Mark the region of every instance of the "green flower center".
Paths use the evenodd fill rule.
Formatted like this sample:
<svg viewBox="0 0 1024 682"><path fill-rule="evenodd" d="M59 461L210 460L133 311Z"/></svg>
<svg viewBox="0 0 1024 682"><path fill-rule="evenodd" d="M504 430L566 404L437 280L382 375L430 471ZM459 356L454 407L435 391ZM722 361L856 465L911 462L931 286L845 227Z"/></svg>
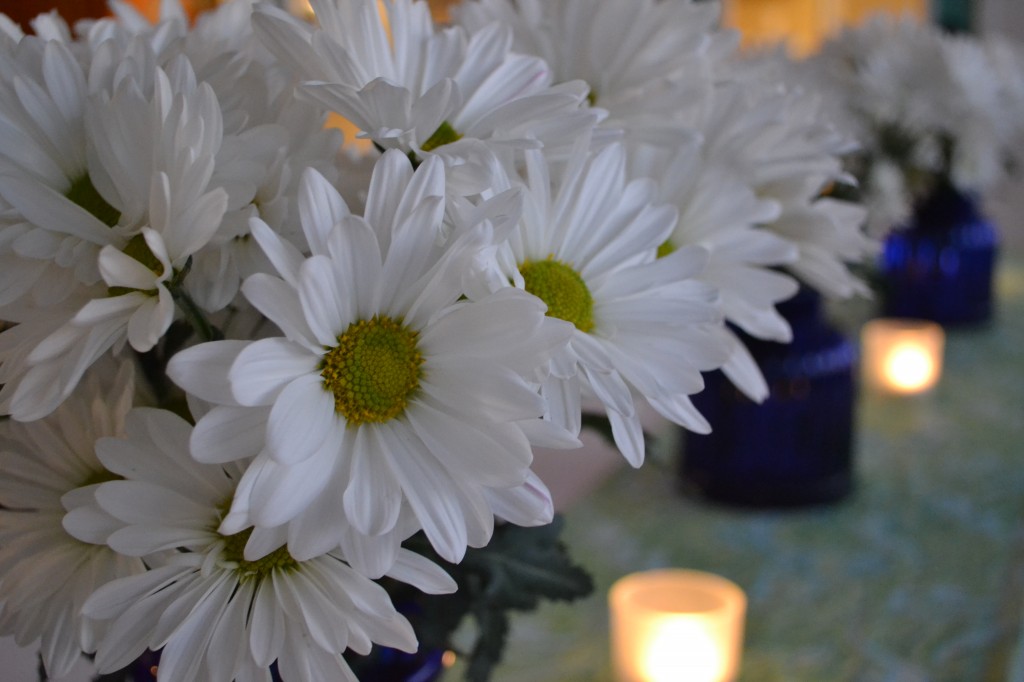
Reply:
<svg viewBox="0 0 1024 682"><path fill-rule="evenodd" d="M443 121L438 128L420 147L422 151L429 152L439 147L457 141L463 136L457 132L449 122Z"/></svg>
<svg viewBox="0 0 1024 682"><path fill-rule="evenodd" d="M385 316L375 316L371 319L353 323L338 339L338 344L325 355L321 362L321 374L325 387L334 395L336 412L342 415L350 426L356 426L365 423L384 423L404 412L410 398L419 386L423 358L417 346L418 333L405 327L402 323Z"/></svg>
<svg viewBox="0 0 1024 682"><path fill-rule="evenodd" d="M224 560L237 564L235 571L239 582L243 583L252 580L261 581L271 575L275 571L289 572L298 569L299 563L289 553L286 546L282 546L273 552L255 561L244 560L244 549L253 529L251 528L226 537L223 554Z"/></svg>
<svg viewBox="0 0 1024 682"><path fill-rule="evenodd" d="M99 193L94 186L89 176L86 174L73 181L65 196L74 203L87 211L109 227L115 226L120 219L121 213L109 204Z"/></svg>
<svg viewBox="0 0 1024 682"><path fill-rule="evenodd" d="M657 250L657 258L662 258L667 256L671 254L676 250L676 246L669 240L667 240L659 246Z"/></svg>
<svg viewBox="0 0 1024 682"><path fill-rule="evenodd" d="M548 307L547 315L573 323L580 331L589 332L594 328L593 309L593 299L582 277L569 265L550 257L542 261L527 261L520 265L519 270L525 281L525 289L545 302Z"/></svg>

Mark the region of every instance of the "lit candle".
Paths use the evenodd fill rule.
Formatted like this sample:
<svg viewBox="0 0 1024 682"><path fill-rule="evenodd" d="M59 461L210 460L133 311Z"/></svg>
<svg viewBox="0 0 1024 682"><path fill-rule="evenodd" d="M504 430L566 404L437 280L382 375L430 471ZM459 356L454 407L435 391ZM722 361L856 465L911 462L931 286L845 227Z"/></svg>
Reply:
<svg viewBox="0 0 1024 682"><path fill-rule="evenodd" d="M738 674L741 655L746 599L742 590L732 582L714 574L682 569L665 569L627 575L612 585L609 595L611 649L617 682L732 682Z"/></svg>
<svg viewBox="0 0 1024 682"><path fill-rule="evenodd" d="M900 394L913 394L925 392L933 387L941 376L944 341L944 333L942 327L935 323L921 320L883 318L870 321L863 326L861 334L862 356L862 374L867 385L884 392Z"/></svg>

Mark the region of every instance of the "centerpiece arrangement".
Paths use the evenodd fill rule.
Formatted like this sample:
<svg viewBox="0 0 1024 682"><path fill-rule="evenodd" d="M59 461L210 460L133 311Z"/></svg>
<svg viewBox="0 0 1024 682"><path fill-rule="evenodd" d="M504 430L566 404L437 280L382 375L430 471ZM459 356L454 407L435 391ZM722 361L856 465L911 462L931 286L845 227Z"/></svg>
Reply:
<svg viewBox="0 0 1024 682"><path fill-rule="evenodd" d="M848 158L850 172L859 180L858 194L869 210L871 233L887 237L881 268L885 312L892 316L921 317L952 325L981 323L991 316L992 280L999 235L980 207L981 196L1016 171L1024 122L1024 81L1019 50L1000 38L949 34L932 25L878 18L857 28L848 29L824 45L820 54L807 61L807 80L826 96L834 122L861 141L860 151Z"/></svg>
<svg viewBox="0 0 1024 682"><path fill-rule="evenodd" d="M359 680L369 653L445 646L464 615L474 617L479 633L466 674L484 680L499 657L510 610L532 608L542 598L578 598L590 587L559 541L549 491L531 469L532 447L578 448L584 404L597 406L617 447L633 467L646 459L639 402L686 429L706 433L711 427L689 398L704 388L703 373L719 369L746 395L763 400L769 388L737 331L785 342L790 326L774 307L804 286L843 297L863 288L846 268L874 248L861 231L863 208L826 196L851 145L817 117L814 99L780 74L778 62L741 60L735 34L717 29L717 3L598 0L486 0L462 6L453 25L436 26L425 3L411 0L313 0L311 23L270 4L233 0L188 24L178 3L166 1L156 25L116 1L113 17L67 25L54 13L35 18L32 35L0 18L0 320L0 411L0 631L26 646L38 640L45 674L63 676L84 651L104 674L126 676L139 658L159 650L159 680ZM330 113L347 119L374 148L359 156L327 122Z"/></svg>

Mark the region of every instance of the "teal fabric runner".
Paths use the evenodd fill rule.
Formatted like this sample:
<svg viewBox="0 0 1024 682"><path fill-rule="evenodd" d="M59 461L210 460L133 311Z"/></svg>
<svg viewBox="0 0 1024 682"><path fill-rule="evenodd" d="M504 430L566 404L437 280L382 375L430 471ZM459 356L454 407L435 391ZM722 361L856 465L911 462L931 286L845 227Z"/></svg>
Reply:
<svg viewBox="0 0 1024 682"><path fill-rule="evenodd" d="M731 578L746 591L749 601L741 682L1003 682L1011 678L1020 630L1024 569L1024 262L1003 258L998 277L997 318L984 329L948 332L944 375L935 392L920 398L886 398L862 392L859 401L856 459L858 482L854 496L834 507L796 512L746 512L712 507L681 496L675 492L672 434L663 435L652 461L639 470L623 468L567 513L567 540L575 559L593 573L598 588L591 598L571 605L551 605L514 619L510 646L494 682L601 682L610 681L606 596L612 581L629 572L672 565L706 570ZM457 667L448 678L462 679Z"/></svg>

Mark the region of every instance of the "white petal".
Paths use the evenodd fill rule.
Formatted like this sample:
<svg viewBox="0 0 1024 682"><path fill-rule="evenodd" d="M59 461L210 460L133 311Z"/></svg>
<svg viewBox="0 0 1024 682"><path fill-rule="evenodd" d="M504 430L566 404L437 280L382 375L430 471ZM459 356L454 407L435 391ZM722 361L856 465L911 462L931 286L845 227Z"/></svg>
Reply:
<svg viewBox="0 0 1024 682"><path fill-rule="evenodd" d="M350 316L345 322L353 322L352 313L360 319L367 319L377 312L382 262L380 247L377 235L369 224L357 215L343 218L336 230L330 234L328 248L333 262L336 285L340 291L338 295L355 302L344 301L345 310Z"/></svg>
<svg viewBox="0 0 1024 682"><path fill-rule="evenodd" d="M408 158L397 150L388 150L375 164L368 191L364 215L367 222L371 225L389 228L395 224L395 215L398 205L394 198L396 188L405 188L409 183L413 175L413 168Z"/></svg>
<svg viewBox="0 0 1024 682"><path fill-rule="evenodd" d="M527 437L533 447L539 447L555 449L570 449L582 447L582 443L579 438L560 425L548 419L530 419L517 422L517 424Z"/></svg>
<svg viewBox="0 0 1024 682"><path fill-rule="evenodd" d="M263 273L257 273L247 278L242 285L242 291L248 300L262 313L281 329L289 340L299 343L313 352L317 352L321 349L303 316L297 292L292 286L282 280Z"/></svg>
<svg viewBox="0 0 1024 682"><path fill-rule="evenodd" d="M73 203L50 188L32 180L12 175L0 176L0 194L22 215L30 222L51 232L71 235L101 246L112 242L112 233L111 229L87 211Z"/></svg>
<svg viewBox="0 0 1024 682"><path fill-rule="evenodd" d="M210 507L192 500L166 487L140 480L110 481L99 487L96 493L96 499L104 511L129 524L158 523L170 520L179 521L196 521L202 525L212 520L216 513Z"/></svg>
<svg viewBox="0 0 1024 682"><path fill-rule="evenodd" d="M401 549L392 568L385 574L392 578L413 586L427 594L447 594L454 593L457 589L457 584L453 578L439 566L422 555L405 549Z"/></svg>
<svg viewBox="0 0 1024 682"><path fill-rule="evenodd" d="M332 347L338 344L338 338L357 317L355 302L356 292L349 282L342 283L335 277L336 268L348 267L348 264L338 265L326 256L313 256L305 261L300 268L298 293L304 316L318 342L325 347ZM347 232L341 229L337 232Z"/></svg>
<svg viewBox="0 0 1024 682"><path fill-rule="evenodd" d="M339 652L347 648L348 642L348 630L337 623L337 607L332 604L329 596L325 594L300 570L289 575L284 576L276 572L272 575L276 592L286 613L295 620L301 622L317 645L326 651Z"/></svg>
<svg viewBox="0 0 1024 682"><path fill-rule="evenodd" d="M459 499L463 493L429 452L414 449L409 445L419 440L410 432L404 432L406 428L396 421L393 425L394 437L387 439L388 446L383 452L400 483L408 501L432 545L441 557L452 563L459 563L465 554L468 540L468 532Z"/></svg>
<svg viewBox="0 0 1024 682"><path fill-rule="evenodd" d="M397 521L402 502L402 496L400 487L389 469L387 461L379 452L386 446L374 425L364 425L357 429L353 448L350 481L343 495L344 508L352 524L358 531L367 535L380 535L391 530Z"/></svg>
<svg viewBox="0 0 1024 682"><path fill-rule="evenodd" d="M406 411L406 418L421 441L447 470L447 475L490 487L507 487L521 484L525 479L532 457L532 452L525 437L517 426L508 424L478 425L457 418L422 401L418 401Z"/></svg>
<svg viewBox="0 0 1024 682"><path fill-rule="evenodd" d="M167 367L168 376L180 387L199 398L219 405L236 405L228 379L229 368L239 354L251 342L245 341L224 340L199 344L179 352L172 357Z"/></svg>
<svg viewBox="0 0 1024 682"><path fill-rule="evenodd" d="M470 357L459 358L431 359L425 366L425 378L421 384L421 390L441 404L450 405L453 411L482 417L488 421L503 422L528 419L543 416L546 404L538 391L512 370L489 361Z"/></svg>
<svg viewBox="0 0 1024 682"><path fill-rule="evenodd" d="M251 218L249 224L250 232L281 277L293 287L298 287L298 271L304 259L301 253L293 245L282 238L264 222L257 218Z"/></svg>
<svg viewBox="0 0 1024 682"><path fill-rule="evenodd" d="M133 313L128 322L127 333L129 343L133 349L139 352L147 352L154 347L173 322L174 310L174 304L171 294L163 285L157 287L158 296L155 298L151 296L140 306Z"/></svg>
<svg viewBox="0 0 1024 682"><path fill-rule="evenodd" d="M642 466L645 456L645 446L643 430L638 415L627 416L611 410L607 415L612 428L614 438L616 445L627 461L634 467Z"/></svg>
<svg viewBox="0 0 1024 682"><path fill-rule="evenodd" d="M256 597L253 604L249 630L250 634L250 649L258 664L262 667L267 667L280 656L284 641L285 633L285 621L283 612L278 606L271 581L264 580L258 587Z"/></svg>
<svg viewBox="0 0 1024 682"><path fill-rule="evenodd" d="M722 366L722 370L732 383L742 391L749 398L758 403L762 402L769 396L769 389L766 381L756 361L751 355L746 346L735 337L733 337L734 343L727 362Z"/></svg>
<svg viewBox="0 0 1024 682"><path fill-rule="evenodd" d="M237 404L249 406L267 406L275 402L285 387L300 377L311 377L319 380L315 372L319 358L297 344L282 338L268 338L253 342L241 350L232 364L228 374L232 393Z"/></svg>
<svg viewBox="0 0 1024 682"><path fill-rule="evenodd" d="M313 254L326 254L328 234L345 216L350 215L349 209L339 193L319 172L312 168L304 170L299 189L298 206L300 218L307 240Z"/></svg>
<svg viewBox="0 0 1024 682"><path fill-rule="evenodd" d="M552 522L554 515L554 507L550 492L541 479L531 472L530 477L523 485L507 489L492 489L485 491L485 495L496 517L519 526L528 527L546 525Z"/></svg>
<svg viewBox="0 0 1024 682"><path fill-rule="evenodd" d="M106 246L99 252L98 263L100 272L106 283L110 286L116 286L147 291L154 289L156 285L157 275L139 261L112 246Z"/></svg>
<svg viewBox="0 0 1024 682"><path fill-rule="evenodd" d="M254 474L252 491L249 497L251 518L256 525L264 527L276 527L288 522L304 511L318 495L322 493L330 479L329 472L339 456L338 446L332 438L326 438L323 447L303 462L288 466L283 466L269 459L263 462ZM334 533L333 528L315 529L323 533ZM253 470L254 464L250 464L249 472Z"/></svg>
<svg viewBox="0 0 1024 682"><path fill-rule="evenodd" d="M333 434L335 423L341 421L335 410L334 397L326 391L321 377L316 374L305 374L295 379L284 388L276 399L268 418L266 436L266 450L275 461L287 465L303 462L317 452Z"/></svg>
<svg viewBox="0 0 1024 682"><path fill-rule="evenodd" d="M254 457L264 448L266 424L271 410L264 408L218 406L211 410L197 422L190 439L190 452L197 461L205 463L222 463Z"/></svg>
<svg viewBox="0 0 1024 682"><path fill-rule="evenodd" d="M374 579L381 577L394 565L399 548L400 539L392 533L382 536L367 536L359 533L348 526L341 534L341 542L342 552L351 566L361 574Z"/></svg>

